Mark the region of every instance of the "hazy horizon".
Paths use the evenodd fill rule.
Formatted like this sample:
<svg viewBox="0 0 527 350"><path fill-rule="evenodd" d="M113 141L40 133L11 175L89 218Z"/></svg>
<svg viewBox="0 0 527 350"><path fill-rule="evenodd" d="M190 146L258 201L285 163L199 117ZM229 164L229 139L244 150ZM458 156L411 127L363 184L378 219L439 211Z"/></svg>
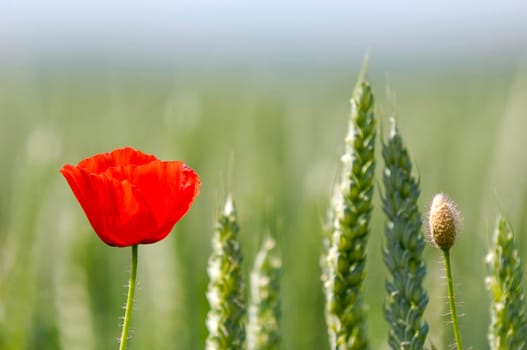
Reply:
<svg viewBox="0 0 527 350"><path fill-rule="evenodd" d="M269 1L264 4L235 1L183 1L171 2L159 0L130 2L118 1L107 3L103 0L72 2L61 0L47 1L27 0L4 4L0 20L0 63L73 62L77 61L98 62L193 62L197 61L216 62L258 61L287 62L293 59L295 64L302 64L302 59L326 63L346 61L351 57L360 57L369 49L377 60L419 61L424 60L455 62L477 60L524 60L527 55L527 2L515 1L493 2L465 1L461 3L451 0L431 5L410 1L394 3L386 0L355 4L337 1L288 2L284 4L276 0Z"/></svg>

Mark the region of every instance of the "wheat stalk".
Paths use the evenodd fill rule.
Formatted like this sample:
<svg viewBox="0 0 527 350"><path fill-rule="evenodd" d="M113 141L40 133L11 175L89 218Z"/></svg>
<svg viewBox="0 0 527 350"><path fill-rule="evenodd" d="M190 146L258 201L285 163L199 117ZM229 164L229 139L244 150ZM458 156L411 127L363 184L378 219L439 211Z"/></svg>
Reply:
<svg viewBox="0 0 527 350"><path fill-rule="evenodd" d="M247 332L247 341L249 350L275 350L279 349L281 340L279 328L280 312L280 301L279 296L282 262L277 247L276 241L268 235L264 240L255 260L251 276L251 286L248 327Z"/></svg>
<svg viewBox="0 0 527 350"><path fill-rule="evenodd" d="M231 350L244 349L245 339L245 312L244 285L241 267L242 257L238 236L239 229L234 202L229 195L224 208L217 222L212 242L212 252L208 265L208 272L210 280L207 293L207 297L210 307L206 323L209 332L206 342L206 350Z"/></svg>
<svg viewBox="0 0 527 350"><path fill-rule="evenodd" d="M412 174L412 164L406 148L393 119L388 141L384 143L382 152L385 164L383 175L384 193L382 197L383 209L386 216L385 231L385 242L383 252L384 261L390 273L391 278L386 281L385 317L389 325L389 346L395 350L417 350L423 348L429 328L427 323L421 320L428 302L428 297L422 285L426 272L426 267L422 257L425 244L424 236L421 230L422 222L417 202L420 194L419 183Z"/></svg>
<svg viewBox="0 0 527 350"><path fill-rule="evenodd" d="M490 268L490 274L487 279L487 285L491 294L491 323L489 329L489 343L492 350L527 349L527 320L525 312L525 297L521 285L523 273L512 230L501 214L497 219L492 248L486 259Z"/></svg>
<svg viewBox="0 0 527 350"><path fill-rule="evenodd" d="M323 270L326 299L326 316L331 348L340 350L369 349L369 343L367 338L366 315L363 302L363 283L365 276L366 249L372 208L373 184L375 166L374 151L376 132L376 119L374 113L374 98L369 84L360 78L351 100L351 111L348 134L346 138L345 152L342 158L342 176L332 204L331 242L326 255L326 265Z"/></svg>

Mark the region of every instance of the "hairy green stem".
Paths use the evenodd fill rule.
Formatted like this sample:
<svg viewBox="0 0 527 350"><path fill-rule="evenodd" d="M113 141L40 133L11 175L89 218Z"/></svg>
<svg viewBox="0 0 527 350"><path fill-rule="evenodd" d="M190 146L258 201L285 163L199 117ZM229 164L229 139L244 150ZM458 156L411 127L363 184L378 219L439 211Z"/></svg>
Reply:
<svg viewBox="0 0 527 350"><path fill-rule="evenodd" d="M445 261L446 274L448 287L448 297L450 306L452 322L453 330L456 342L457 350L461 350L463 349L460 332L459 330L457 314L455 302L452 273L451 270L451 266L449 249L442 249Z"/></svg>
<svg viewBox="0 0 527 350"><path fill-rule="evenodd" d="M120 342L119 350L125 350L126 348L128 337L128 333L132 310L135 291L137 270L138 254L138 246L133 244L132 248L132 252L130 274L130 278L128 288L128 293L123 324L122 332Z"/></svg>

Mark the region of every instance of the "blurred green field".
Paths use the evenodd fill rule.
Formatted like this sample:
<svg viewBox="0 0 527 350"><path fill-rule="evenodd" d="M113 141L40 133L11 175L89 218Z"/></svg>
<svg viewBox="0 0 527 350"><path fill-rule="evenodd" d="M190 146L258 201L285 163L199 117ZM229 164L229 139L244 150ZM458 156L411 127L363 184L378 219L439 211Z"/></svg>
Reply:
<svg viewBox="0 0 527 350"><path fill-rule="evenodd" d="M346 132L350 97L360 64L333 68L250 69L246 67L150 69L44 68L0 73L0 310L0 349L116 349L128 275L130 250L105 246L95 235L58 170L65 163L76 163L87 156L129 145L164 159L182 159L202 176L202 191L194 206L164 242L139 248L139 281L129 349L202 349L206 338L205 320L208 307L205 295L208 280L206 268L215 216L228 192L233 192L239 215L246 270L250 268L262 235L270 230L277 235L284 261L282 292L284 349L328 349L319 266L323 223ZM395 113L421 179L423 212L435 192L445 192L458 203L464 217L464 230L452 252L464 343L475 350L488 348L486 336L489 321L484 262L497 208L502 205L515 230L523 261L527 263L527 120L527 70L513 66L458 66L438 71L420 67L399 67L386 71L372 63L369 75L378 102L377 109L382 126L387 129L389 116ZM378 187L367 269L366 299L369 306L369 328L373 349L386 349L387 328L382 312L385 269L381 256L383 225ZM439 252L427 246L428 273L425 281L431 299L425 316L430 325L430 339L442 350L452 342Z"/></svg>

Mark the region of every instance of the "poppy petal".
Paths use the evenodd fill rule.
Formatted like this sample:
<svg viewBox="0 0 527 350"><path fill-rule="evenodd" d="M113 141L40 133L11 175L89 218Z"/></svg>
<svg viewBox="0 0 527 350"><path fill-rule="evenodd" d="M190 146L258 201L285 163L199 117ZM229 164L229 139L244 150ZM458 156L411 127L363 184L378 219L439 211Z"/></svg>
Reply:
<svg viewBox="0 0 527 350"><path fill-rule="evenodd" d="M144 205L144 201L139 201L138 196L130 182L126 181L119 181L99 175L86 173L82 168L65 165L61 171L84 211L92 227L99 237L106 243L113 246L126 246L140 243L143 239L142 235L148 234L156 224L149 209Z"/></svg>
<svg viewBox="0 0 527 350"><path fill-rule="evenodd" d="M85 171L78 167L75 167L68 164L61 169L61 173L62 173L69 185L76 198L86 214L93 228L97 233L103 226L102 217L98 215L95 215L98 207L95 198L92 194L93 190L92 182L89 176Z"/></svg>
<svg viewBox="0 0 527 350"><path fill-rule="evenodd" d="M97 235L106 243L113 246L128 246L143 243L153 243L165 238L170 232L172 228L188 211L199 192L200 182L198 175L181 161L160 161L154 156L127 147L108 153L99 154L81 161L78 166L64 165L61 170Z"/></svg>
<svg viewBox="0 0 527 350"><path fill-rule="evenodd" d="M157 159L155 156L146 154L142 152L129 147L126 147L121 149L115 150L110 153L114 161L115 166L119 166L138 165L146 164Z"/></svg>
<svg viewBox="0 0 527 350"><path fill-rule="evenodd" d="M94 186L97 190L94 194L99 204L98 212L94 214L104 218L103 222L104 226L97 233L102 240L108 244L116 246L128 246L141 243L144 239L145 235L149 235L156 223L149 209L141 198L133 184L127 180L120 181L102 176L93 175L92 179L99 184Z"/></svg>
<svg viewBox="0 0 527 350"><path fill-rule="evenodd" d="M115 150L111 152L98 154L92 157L82 160L77 166L89 173L101 173L109 168L113 167L131 165L141 165L158 159L155 156L142 153L129 147Z"/></svg>
<svg viewBox="0 0 527 350"><path fill-rule="evenodd" d="M148 238L153 242L162 239L170 232L172 228L187 212L199 192L200 182L195 172L183 163L178 161L163 162L159 161L137 167L134 181L151 209L156 219L158 226L158 231L155 236Z"/></svg>

